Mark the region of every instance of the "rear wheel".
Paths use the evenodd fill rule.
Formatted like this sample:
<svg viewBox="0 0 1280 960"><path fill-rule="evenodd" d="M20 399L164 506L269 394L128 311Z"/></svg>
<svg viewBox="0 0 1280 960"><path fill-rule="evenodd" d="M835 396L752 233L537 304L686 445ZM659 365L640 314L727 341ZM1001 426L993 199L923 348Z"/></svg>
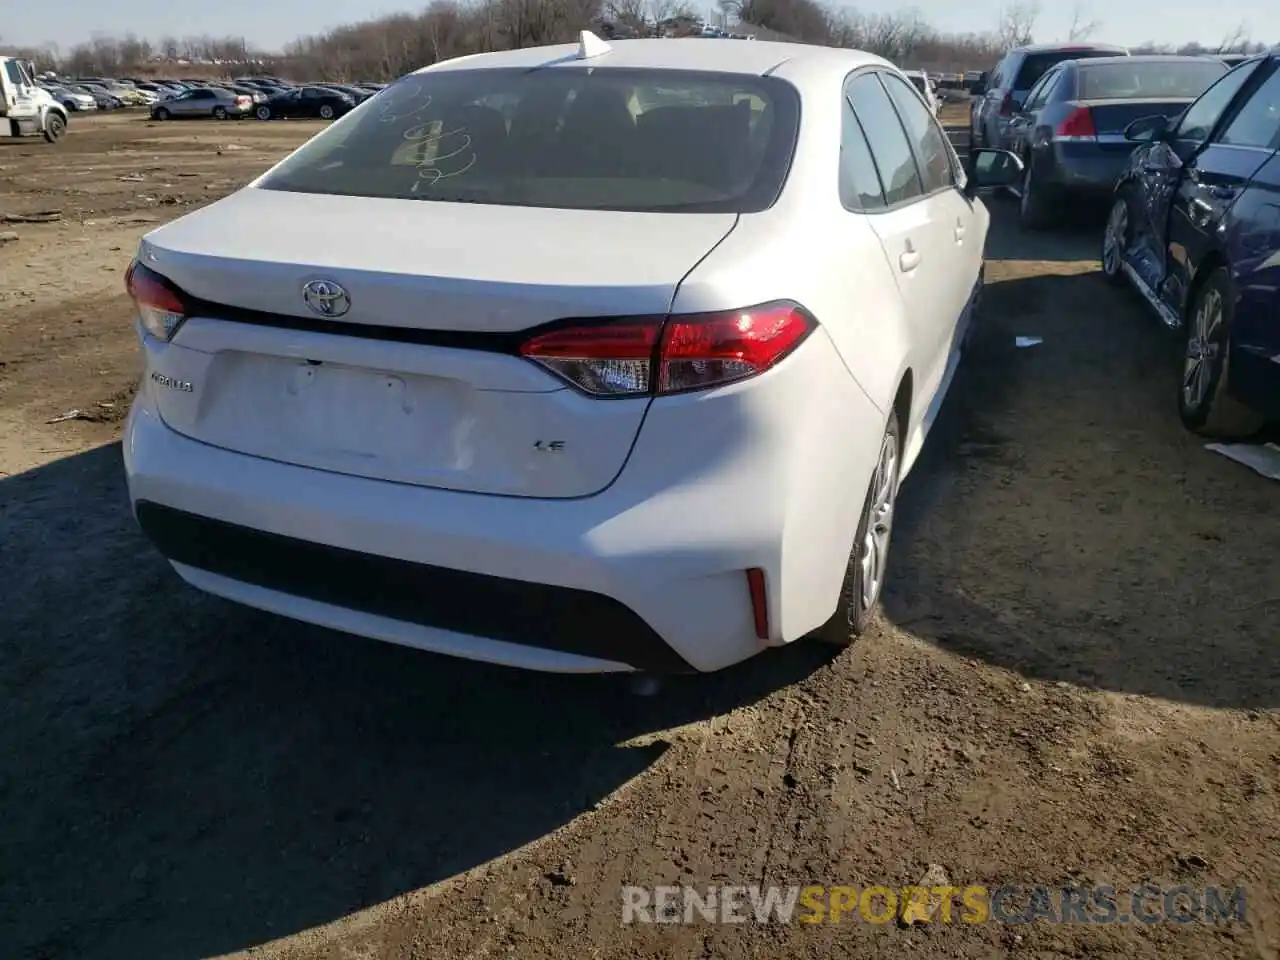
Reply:
<svg viewBox="0 0 1280 960"><path fill-rule="evenodd" d="M323 104L319 109L319 114L322 119L331 120L335 116L334 108L328 104Z"/></svg>
<svg viewBox="0 0 1280 960"><path fill-rule="evenodd" d="M863 509L846 568L837 608L829 620L814 632L815 639L834 646L848 646L865 631L873 616L884 585L900 471L901 453L900 426L896 412L891 416L882 439L878 461L868 488Z"/></svg>
<svg viewBox="0 0 1280 960"><path fill-rule="evenodd" d="M1026 162L1021 189L1019 212L1020 223L1028 229L1039 230L1048 227L1053 220L1056 207L1053 197L1049 195L1048 188L1034 176L1034 162L1030 157Z"/></svg>
<svg viewBox="0 0 1280 960"><path fill-rule="evenodd" d="M1125 254L1132 242L1132 225L1133 221L1131 206L1132 191L1124 188L1117 197L1109 214L1103 238L1101 260L1103 275L1114 284L1123 282L1122 266Z"/></svg>
<svg viewBox="0 0 1280 960"><path fill-rule="evenodd" d="M1201 435L1226 439L1242 439L1253 435L1264 425L1264 418L1229 395L1230 346L1235 297L1227 268L1217 268L1197 290L1185 323L1184 360L1178 395L1180 417L1187 428Z"/></svg>
<svg viewBox="0 0 1280 960"><path fill-rule="evenodd" d="M228 113L225 107L221 106L216 106L213 110L213 117L218 120L226 120L228 117Z"/></svg>
<svg viewBox="0 0 1280 960"><path fill-rule="evenodd" d="M154 114L154 119L161 121L164 121L170 119L170 112L165 108L158 108Z"/></svg>

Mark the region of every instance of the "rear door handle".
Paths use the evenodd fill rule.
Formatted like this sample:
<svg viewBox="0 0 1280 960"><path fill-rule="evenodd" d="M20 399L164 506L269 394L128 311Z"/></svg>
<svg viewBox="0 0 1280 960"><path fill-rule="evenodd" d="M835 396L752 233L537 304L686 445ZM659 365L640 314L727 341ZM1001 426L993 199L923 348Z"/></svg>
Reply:
<svg viewBox="0 0 1280 960"><path fill-rule="evenodd" d="M899 262L900 270L904 273L909 273L915 270L919 265L921 261L921 255L913 249L909 247L899 256Z"/></svg>

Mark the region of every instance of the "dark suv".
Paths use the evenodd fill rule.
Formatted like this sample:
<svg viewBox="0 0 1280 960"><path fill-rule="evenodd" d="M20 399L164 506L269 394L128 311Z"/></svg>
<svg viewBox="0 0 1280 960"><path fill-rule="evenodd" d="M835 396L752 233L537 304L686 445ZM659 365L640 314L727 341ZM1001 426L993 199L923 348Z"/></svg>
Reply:
<svg viewBox="0 0 1280 960"><path fill-rule="evenodd" d="M1065 60L1101 57L1128 56L1130 51L1123 47L1099 44L1070 44L1029 46L1011 49L991 71L985 89L975 100L972 107L970 130L972 146L1007 148L1009 143L1008 124L1019 111L1029 91L1051 67Z"/></svg>

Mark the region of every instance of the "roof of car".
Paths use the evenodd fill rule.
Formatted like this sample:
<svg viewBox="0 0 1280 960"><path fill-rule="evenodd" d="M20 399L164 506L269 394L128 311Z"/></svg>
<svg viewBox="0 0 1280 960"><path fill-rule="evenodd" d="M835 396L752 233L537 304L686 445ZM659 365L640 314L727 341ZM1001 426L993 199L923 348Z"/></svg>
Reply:
<svg viewBox="0 0 1280 960"><path fill-rule="evenodd" d="M1222 62L1219 58L1213 55L1185 55L1145 54L1143 55L1089 58L1084 60L1072 60L1065 63L1082 69L1094 66L1112 64L1129 65L1147 63L1211 62Z"/></svg>
<svg viewBox="0 0 1280 960"><path fill-rule="evenodd" d="M1011 49L1009 52L1027 54L1072 51L1114 51L1119 54L1127 54L1127 48L1118 45L1089 43L1056 43L1054 44L1041 44L1024 46Z"/></svg>
<svg viewBox="0 0 1280 960"><path fill-rule="evenodd" d="M805 44L769 41L714 41L691 37L666 39L652 38L610 41L607 52L580 62L593 66L696 70L742 74L765 75L784 63L793 61L824 62L851 70L863 65L886 63L880 57L862 51ZM531 68L536 66L578 62L579 45L575 43L533 47L464 56L440 62L423 68L417 72L480 68Z"/></svg>

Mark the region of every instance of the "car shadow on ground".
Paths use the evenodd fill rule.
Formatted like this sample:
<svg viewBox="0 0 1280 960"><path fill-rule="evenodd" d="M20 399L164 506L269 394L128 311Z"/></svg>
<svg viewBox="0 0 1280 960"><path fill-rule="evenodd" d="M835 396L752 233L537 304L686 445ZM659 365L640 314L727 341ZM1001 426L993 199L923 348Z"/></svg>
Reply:
<svg viewBox="0 0 1280 960"><path fill-rule="evenodd" d="M0 934L6 957L207 958L331 921L497 858L562 826L656 763L670 744L625 741L730 710L813 673L832 653L809 643L771 652L718 675L670 679L660 697L632 697L625 679L534 674L459 661L312 628L207 597L184 585L137 532L127 506L118 443L0 481L1 582L0 735Z"/></svg>
<svg viewBox="0 0 1280 960"><path fill-rule="evenodd" d="M1106 211L1095 204L1086 204L1063 214L1060 222L1051 230L1030 231L1020 229L1015 225L1019 200L1015 197L1002 194L983 198L992 214L992 228L987 242L986 257L990 260L1036 262L1069 262L1098 259L1100 253Z"/></svg>
<svg viewBox="0 0 1280 960"><path fill-rule="evenodd" d="M987 285L977 341L966 358L919 465L904 485L885 604L888 618L924 639L1030 677L1210 706L1261 708L1280 706L1280 661L1273 642L1280 633L1280 598L1273 560L1280 548L1280 500L1275 483L1209 452L1179 422L1174 399L1180 367L1179 345L1127 290L1111 286L1097 270L1019 278L1016 264L989 265L989 275L1014 274ZM1007 213L997 212L991 247L1017 250L1020 239ZM1019 349L1018 336L1043 337L1039 345Z"/></svg>

